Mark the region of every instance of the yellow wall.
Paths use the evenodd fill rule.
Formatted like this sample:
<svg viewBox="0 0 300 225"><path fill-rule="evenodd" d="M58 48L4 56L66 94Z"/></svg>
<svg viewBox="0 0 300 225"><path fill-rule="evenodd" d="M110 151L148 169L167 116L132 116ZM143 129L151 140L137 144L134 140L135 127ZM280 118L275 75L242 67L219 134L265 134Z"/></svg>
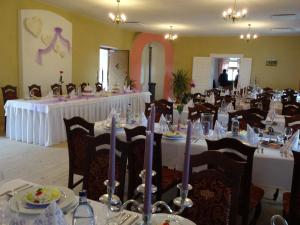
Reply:
<svg viewBox="0 0 300 225"><path fill-rule="evenodd" d="M293 36L291 37L261 37L257 40L252 42L246 43L242 41L237 37L179 37L174 43L174 53L175 51L174 61L175 69L183 68L192 73L192 61L194 56L198 56L207 57L211 54L240 54L253 59L251 80L257 77L260 86L268 86L279 89L289 87L298 89L300 84L300 36ZM267 59L277 59L278 63L277 67L270 67L265 65Z"/></svg>
<svg viewBox="0 0 300 225"><path fill-rule="evenodd" d="M96 79L96 75L99 61L99 47L102 45L115 47L121 49L130 49L134 36L134 32L127 31L116 27L116 25L108 25L75 13L40 2L36 0L0 0L0 25L1 29L0 34L0 87L9 84L20 86L19 79L19 53L18 44L19 40L18 15L20 9L43 9L52 11L64 17L72 23L73 27L73 44L72 48L73 58L73 82L78 84L84 81L94 83ZM0 113L3 114L2 106L0 108ZM1 105L2 105L2 94L1 96Z"/></svg>

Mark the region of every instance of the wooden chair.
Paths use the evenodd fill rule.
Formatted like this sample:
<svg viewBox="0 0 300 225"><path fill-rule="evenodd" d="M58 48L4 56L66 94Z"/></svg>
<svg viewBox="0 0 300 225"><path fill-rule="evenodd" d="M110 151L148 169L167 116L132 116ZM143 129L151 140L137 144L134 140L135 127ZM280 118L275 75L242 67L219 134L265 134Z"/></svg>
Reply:
<svg viewBox="0 0 300 225"><path fill-rule="evenodd" d="M145 115L148 119L149 118L151 111L151 105L156 103L154 102L152 103L145 103ZM155 106L156 110L155 121L156 123L159 122L162 112L159 110L158 109L156 104Z"/></svg>
<svg viewBox="0 0 300 225"><path fill-rule="evenodd" d="M58 94L62 95L62 88L60 84L54 83L56 84L51 85L51 90L52 88L53 95L60 95Z"/></svg>
<svg viewBox="0 0 300 225"><path fill-rule="evenodd" d="M124 128L126 135L127 141L132 143L128 156L129 180L129 188L128 195L129 197L134 195L135 188L141 183L140 181L139 174L143 167L143 160L145 148L145 142L146 128L142 126L139 126L132 129ZM182 173L173 169L162 166L161 139L163 135L155 133L154 136L154 143L153 168L157 173L154 179L154 183L157 187L157 191L156 196L157 200L161 200L162 194L166 192L175 186L179 183L182 177Z"/></svg>
<svg viewBox="0 0 300 225"><path fill-rule="evenodd" d="M188 119L192 121L193 122L199 120L197 119L201 119L201 112L197 110L199 109L196 107L188 107Z"/></svg>
<svg viewBox="0 0 300 225"><path fill-rule="evenodd" d="M103 90L103 88L102 83L98 82L96 84L95 82L96 92L99 92Z"/></svg>
<svg viewBox="0 0 300 225"><path fill-rule="evenodd" d="M29 97L42 97L41 90L41 86L39 85L33 84L29 86L28 85L29 93Z"/></svg>
<svg viewBox="0 0 300 225"><path fill-rule="evenodd" d="M263 87L263 92L266 93L271 93L272 94L273 93L273 89L269 87L265 87L264 89Z"/></svg>
<svg viewBox="0 0 300 225"><path fill-rule="evenodd" d="M4 106L5 104L8 100L13 100L18 98L17 95L17 87L11 85L7 85L3 87L2 86L2 91ZM6 131L6 116L4 116L4 131Z"/></svg>
<svg viewBox="0 0 300 225"><path fill-rule="evenodd" d="M250 102L250 108L258 108L258 105L261 104L262 104L263 111L269 112L267 111L269 111L270 103L271 102L269 98L265 97L263 98L252 99Z"/></svg>
<svg viewBox="0 0 300 225"><path fill-rule="evenodd" d="M250 126L259 128L264 129L265 127L265 125L261 122L266 119L268 112L269 111L263 111L259 109L255 108L251 108L247 110L244 110L243 115L243 119L245 123L250 125Z"/></svg>
<svg viewBox="0 0 300 225"><path fill-rule="evenodd" d="M293 128L293 133L295 133L299 128L300 130L300 114L296 114L298 115L290 116L286 116L285 119L285 125L286 127L290 127Z"/></svg>
<svg viewBox="0 0 300 225"><path fill-rule="evenodd" d="M155 103L159 112L165 116L166 115L171 115L171 123L173 123L173 102L170 102L164 99L161 99L155 102Z"/></svg>
<svg viewBox="0 0 300 225"><path fill-rule="evenodd" d="M273 95L274 94L265 92L257 95L257 99L260 99L265 98L269 100L271 100L273 96Z"/></svg>
<svg viewBox="0 0 300 225"><path fill-rule="evenodd" d="M245 163L236 161L217 151L206 151L198 155L191 155L190 168L190 182L193 188L189 196L193 202L193 207L185 210L183 216L193 221L198 225L235 225L238 209L238 195L240 188L241 177L244 169ZM195 170L202 166L208 166L208 168L200 171L201 172L195 172Z"/></svg>
<svg viewBox="0 0 300 225"><path fill-rule="evenodd" d="M300 114L300 103L294 102L283 102L282 115L286 115L291 116L295 115Z"/></svg>
<svg viewBox="0 0 300 225"><path fill-rule="evenodd" d="M17 87L9 85L5 85L7 86L2 87L3 100L4 104L5 104L7 100L13 100L18 98L17 95Z"/></svg>
<svg viewBox="0 0 300 225"><path fill-rule="evenodd" d="M76 85L72 83L70 83L66 85L67 94L70 94L74 89L76 92Z"/></svg>
<svg viewBox="0 0 300 225"><path fill-rule="evenodd" d="M200 93L194 93L192 97L193 99L194 104L199 104L200 102L200 104L205 102L205 98L206 96Z"/></svg>
<svg viewBox="0 0 300 225"><path fill-rule="evenodd" d="M84 92L85 87L89 84L86 83L84 82L80 84L81 92Z"/></svg>
<svg viewBox="0 0 300 225"><path fill-rule="evenodd" d="M248 225L248 218L250 209L255 209L255 212L250 224L256 224L257 221L261 213L261 201L264 195L264 190L252 184L252 174L253 160L254 154L256 147L249 146L244 144L240 141L236 139L232 138L224 138L216 141L210 140L206 140L208 148L208 150L222 150L224 154L228 155L235 160L246 163L245 169L242 177L241 184L241 192L239 196L239 213L242 217L242 225ZM227 152L226 149L231 149Z"/></svg>
<svg viewBox="0 0 300 225"><path fill-rule="evenodd" d="M87 154L85 166L85 173L83 183L83 189L87 190L87 197L93 200L98 201L100 196L107 193L107 187L103 184L108 178L109 159L110 145L110 134L106 133L95 137L94 136L86 135L84 137L84 141L86 144L86 152ZM125 185L125 181L127 158L127 153L129 149L129 143L120 140L116 137L116 147L115 170L115 178L120 184L116 189L116 193L120 198L122 202L123 200Z"/></svg>
<svg viewBox="0 0 300 225"><path fill-rule="evenodd" d="M72 189L83 181L83 178L74 183L74 174L84 176L85 169L84 168L84 163L86 159L86 143L83 137L85 135L89 135L94 136L94 124L86 121L80 117L74 117L70 119L64 119L65 126L67 135L68 150L69 158L69 170L68 187Z"/></svg>
<svg viewBox="0 0 300 225"><path fill-rule="evenodd" d="M283 193L283 215L287 220L289 225L299 225L300 219L300 167L300 152L296 151L293 151L294 160L294 164L292 182L291 192L287 192Z"/></svg>

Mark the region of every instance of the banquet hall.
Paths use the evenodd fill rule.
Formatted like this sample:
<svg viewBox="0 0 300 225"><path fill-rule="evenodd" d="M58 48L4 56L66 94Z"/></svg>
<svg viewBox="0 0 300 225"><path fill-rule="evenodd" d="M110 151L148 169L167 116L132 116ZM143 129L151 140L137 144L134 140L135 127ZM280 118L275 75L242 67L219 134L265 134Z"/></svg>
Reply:
<svg viewBox="0 0 300 225"><path fill-rule="evenodd" d="M0 224L19 224L76 225L80 224L171 225L179 224L194 225L300 225L300 3L295 0L276 1L242 0L41 0L0 0L0 24L2 28L0 38L0 84L2 92L0 102Z"/></svg>

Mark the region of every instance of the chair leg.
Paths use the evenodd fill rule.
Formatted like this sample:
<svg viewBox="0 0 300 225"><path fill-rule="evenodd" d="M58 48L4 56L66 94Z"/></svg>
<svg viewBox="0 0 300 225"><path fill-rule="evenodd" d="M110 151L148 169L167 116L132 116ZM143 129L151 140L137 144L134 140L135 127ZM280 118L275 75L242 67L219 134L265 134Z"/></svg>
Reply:
<svg viewBox="0 0 300 225"><path fill-rule="evenodd" d="M250 223L250 225L255 225L257 222L260 216L262 209L261 202L258 202L260 203L256 206L255 210L254 215Z"/></svg>
<svg viewBox="0 0 300 225"><path fill-rule="evenodd" d="M279 193L279 190L278 187L273 195L273 201L276 201L278 197Z"/></svg>
<svg viewBox="0 0 300 225"><path fill-rule="evenodd" d="M68 188L73 189L73 174L69 172L68 184Z"/></svg>

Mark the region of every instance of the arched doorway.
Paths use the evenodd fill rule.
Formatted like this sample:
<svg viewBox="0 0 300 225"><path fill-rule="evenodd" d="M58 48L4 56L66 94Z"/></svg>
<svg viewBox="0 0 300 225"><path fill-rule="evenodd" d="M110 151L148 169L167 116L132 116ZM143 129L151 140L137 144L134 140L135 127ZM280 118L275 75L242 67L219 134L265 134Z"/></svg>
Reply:
<svg viewBox="0 0 300 225"><path fill-rule="evenodd" d="M165 55L165 67L164 74L163 97L166 98L172 95L171 86L172 73L173 65L173 48L172 44L168 41L164 39L162 35L147 33L140 33L135 39L132 46L130 53L130 75L131 79L135 80L136 88L142 91L141 81L142 63L142 59L143 51L146 45L155 42L159 42L164 49Z"/></svg>

